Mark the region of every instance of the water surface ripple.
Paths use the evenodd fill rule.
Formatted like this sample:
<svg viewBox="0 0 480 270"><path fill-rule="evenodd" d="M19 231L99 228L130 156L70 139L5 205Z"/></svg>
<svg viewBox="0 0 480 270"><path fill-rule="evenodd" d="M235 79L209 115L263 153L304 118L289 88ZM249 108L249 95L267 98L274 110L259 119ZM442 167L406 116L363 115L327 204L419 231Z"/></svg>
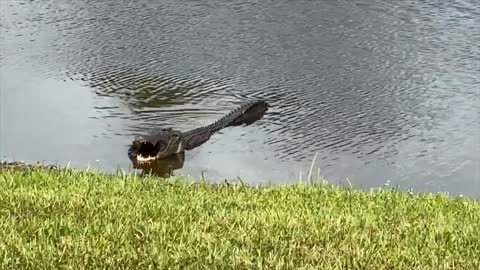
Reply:
<svg viewBox="0 0 480 270"><path fill-rule="evenodd" d="M125 150L132 137L161 125L185 130L212 122L248 98L266 98L272 106L264 118L250 127L223 130L200 149L187 153L183 172L197 176L206 170L213 178L222 179L240 175L252 182L295 180L300 172L306 173L315 154L322 176L341 183L347 178L356 185L379 186L389 179L395 184L420 190L445 191L480 197L480 3L474 0L452 1L336 1L163 1L50 0L40 1L4 0L1 6L1 90L2 104L0 156L12 158L86 162L100 159L104 167L129 166ZM20 142L32 135L20 133L33 121L42 128L49 143L37 144L26 151ZM58 129L68 129L76 136L81 136L73 154L60 153L73 143L49 126L49 116L58 119ZM18 100L36 101L38 93L56 98L43 98L43 103L24 108L27 117L17 116ZM80 106L78 110L66 113L72 102Z"/></svg>

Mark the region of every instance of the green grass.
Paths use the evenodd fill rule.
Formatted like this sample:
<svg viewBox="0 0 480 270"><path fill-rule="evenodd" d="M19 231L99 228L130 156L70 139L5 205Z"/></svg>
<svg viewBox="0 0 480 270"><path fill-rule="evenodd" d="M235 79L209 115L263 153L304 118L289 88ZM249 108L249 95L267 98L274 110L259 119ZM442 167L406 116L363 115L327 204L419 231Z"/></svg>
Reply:
<svg viewBox="0 0 480 270"><path fill-rule="evenodd" d="M360 191L322 185L308 185L276 186L259 188L240 185L216 185L179 179L136 178L131 175L111 175L70 170L24 169L0 169L0 266L4 269L148 269L436 269L480 269L480 202L464 198L450 198L443 195L415 195L393 190Z"/></svg>

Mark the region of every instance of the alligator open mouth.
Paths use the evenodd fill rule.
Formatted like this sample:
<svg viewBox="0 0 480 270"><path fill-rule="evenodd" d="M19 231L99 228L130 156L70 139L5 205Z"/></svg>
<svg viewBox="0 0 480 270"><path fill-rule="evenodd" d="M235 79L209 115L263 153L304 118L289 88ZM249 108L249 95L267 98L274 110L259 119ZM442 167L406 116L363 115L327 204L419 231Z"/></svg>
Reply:
<svg viewBox="0 0 480 270"><path fill-rule="evenodd" d="M134 146L132 146L129 152L129 154L130 158L135 160L138 163L145 163L153 161L157 159L157 154L162 151L166 148L166 144L161 142L154 143L147 141L137 141Z"/></svg>

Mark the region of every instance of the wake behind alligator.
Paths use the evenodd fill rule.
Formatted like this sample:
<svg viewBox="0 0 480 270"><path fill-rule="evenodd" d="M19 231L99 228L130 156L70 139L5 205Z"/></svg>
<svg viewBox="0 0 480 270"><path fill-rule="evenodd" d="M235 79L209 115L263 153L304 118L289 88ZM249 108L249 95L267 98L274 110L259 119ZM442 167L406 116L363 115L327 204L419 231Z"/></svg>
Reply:
<svg viewBox="0 0 480 270"><path fill-rule="evenodd" d="M170 128L155 128L148 134L144 136L139 136L134 139L128 151L128 155L131 161L135 164L146 164L178 154L182 153L186 150L194 149L209 140L211 136L223 128L245 125L250 125L262 118L264 114L268 109L269 105L266 101L260 100L252 100L243 104L215 122L209 125L184 132Z"/></svg>

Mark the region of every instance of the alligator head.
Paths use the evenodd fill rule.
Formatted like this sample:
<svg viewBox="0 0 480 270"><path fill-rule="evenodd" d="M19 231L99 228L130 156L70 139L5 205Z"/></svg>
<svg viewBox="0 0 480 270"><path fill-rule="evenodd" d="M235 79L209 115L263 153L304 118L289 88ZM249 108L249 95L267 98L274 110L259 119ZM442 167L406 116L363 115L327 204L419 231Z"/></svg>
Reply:
<svg viewBox="0 0 480 270"><path fill-rule="evenodd" d="M131 160L139 164L152 162L156 160L164 158L174 153L178 153L182 151L182 134L180 131L169 128L155 129L148 136L137 136L132 143L128 151L128 155Z"/></svg>

